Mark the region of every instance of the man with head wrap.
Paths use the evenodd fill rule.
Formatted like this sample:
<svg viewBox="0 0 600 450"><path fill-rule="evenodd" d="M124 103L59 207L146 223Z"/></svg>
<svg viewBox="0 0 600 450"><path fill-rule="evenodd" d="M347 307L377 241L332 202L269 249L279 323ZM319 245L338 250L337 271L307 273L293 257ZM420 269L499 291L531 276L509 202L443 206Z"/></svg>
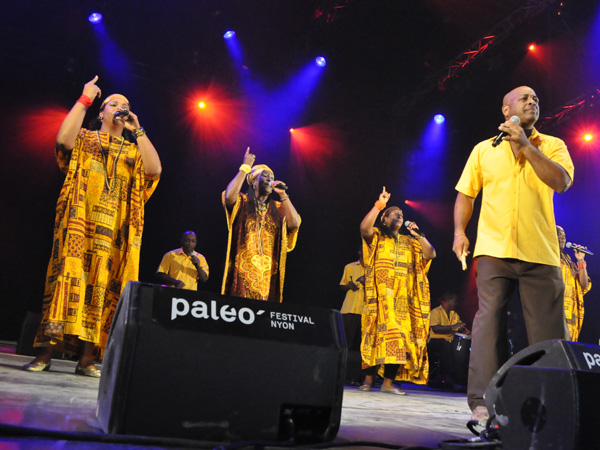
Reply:
<svg viewBox="0 0 600 450"><path fill-rule="evenodd" d="M266 165L254 165L255 157L247 147L243 164L222 195L222 201L225 209L229 233L225 269L222 286L222 294L276 302L281 302L283 290L287 252L294 249L301 220L285 190L277 186L283 183L274 180L273 171ZM248 184L248 190L246 194L240 192L245 178ZM281 200L275 201L269 197L275 191Z"/></svg>

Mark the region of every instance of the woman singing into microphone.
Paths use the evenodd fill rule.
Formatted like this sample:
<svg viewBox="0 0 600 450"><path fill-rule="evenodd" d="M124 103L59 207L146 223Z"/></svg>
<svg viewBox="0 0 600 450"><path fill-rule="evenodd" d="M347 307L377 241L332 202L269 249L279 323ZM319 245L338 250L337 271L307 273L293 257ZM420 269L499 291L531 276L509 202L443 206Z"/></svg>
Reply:
<svg viewBox="0 0 600 450"><path fill-rule="evenodd" d="M101 94L96 77L84 86L82 94L65 118L58 132L56 144L56 157L60 169L66 176L57 204L52 255L48 266L43 304L43 317L34 345L39 348L38 356L23 368L29 372L49 371L53 350L80 355L75 374L100 378L100 371L94 364L94 360L102 358L113 316L121 293L127 282L138 279L140 251L144 219L144 206L156 187L161 171L161 163L155 148L139 123L138 116L132 112L127 98L119 94L109 95L101 105L97 122L100 129L90 130L81 127L87 111ZM124 130L129 131L136 139L124 137Z"/></svg>
<svg viewBox="0 0 600 450"><path fill-rule="evenodd" d="M407 228L411 237L399 233L403 223L403 211L397 206L386 207L390 195L384 188L374 205L361 222L360 230L363 241L363 250L365 270L365 292L367 307L362 320L362 338L361 349L365 379L364 384L358 389L370 392L379 365L384 365L379 370L385 379L380 391L391 394L405 395L393 385L394 379L408 381L418 384L426 384L428 380L428 365L426 345L429 332L430 295L427 275L431 261L436 255L436 251L414 222L408 222ZM379 212L384 212L376 225Z"/></svg>
<svg viewBox="0 0 600 450"><path fill-rule="evenodd" d="M557 232L560 250L561 266L562 273L565 286L565 294L564 303L566 323L571 341L577 341L581 330L584 316L584 304L583 297L591 288L591 281L588 276L587 268L587 264L585 260L585 253L575 248L573 248L577 264L573 262L569 255L565 252L566 239L566 235L563 227L557 226Z"/></svg>

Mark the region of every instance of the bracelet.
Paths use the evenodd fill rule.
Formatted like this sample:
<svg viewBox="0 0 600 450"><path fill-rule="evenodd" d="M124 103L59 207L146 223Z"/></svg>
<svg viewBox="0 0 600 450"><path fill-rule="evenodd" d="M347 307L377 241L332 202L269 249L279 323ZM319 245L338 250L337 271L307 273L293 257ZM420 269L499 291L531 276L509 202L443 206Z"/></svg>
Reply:
<svg viewBox="0 0 600 450"><path fill-rule="evenodd" d="M141 128L132 131L132 132L136 139L140 137L141 136L146 134L146 131L143 129L145 128L139 127Z"/></svg>
<svg viewBox="0 0 600 450"><path fill-rule="evenodd" d="M285 198L281 198L280 201L283 202L289 199L289 195L288 194Z"/></svg>
<svg viewBox="0 0 600 450"><path fill-rule="evenodd" d="M239 167L239 171L241 171L247 174L251 172L252 170L251 166L247 164L243 164Z"/></svg>
<svg viewBox="0 0 600 450"><path fill-rule="evenodd" d="M458 233L453 236L455 237L457 237L463 235L467 236L466 235L463 231L462 233Z"/></svg>
<svg viewBox="0 0 600 450"><path fill-rule="evenodd" d="M374 205L375 206L381 211L381 210L385 209L386 206L387 205L379 200L377 200Z"/></svg>
<svg viewBox="0 0 600 450"><path fill-rule="evenodd" d="M94 101L87 96L88 95L82 94L78 100L76 101L82 104L87 108L91 107Z"/></svg>
<svg viewBox="0 0 600 450"><path fill-rule="evenodd" d="M587 268L587 264L584 260L584 262L579 262L578 264L578 268L581 269L585 269Z"/></svg>

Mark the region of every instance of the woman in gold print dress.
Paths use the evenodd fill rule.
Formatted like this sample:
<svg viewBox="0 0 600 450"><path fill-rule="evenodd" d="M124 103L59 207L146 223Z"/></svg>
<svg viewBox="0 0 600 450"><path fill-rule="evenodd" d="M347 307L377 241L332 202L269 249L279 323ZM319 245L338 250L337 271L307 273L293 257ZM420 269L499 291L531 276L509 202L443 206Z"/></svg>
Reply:
<svg viewBox="0 0 600 450"><path fill-rule="evenodd" d="M112 94L102 103L97 121L100 125L97 131L81 128L87 110L101 93L96 77L84 86L83 93L64 120L57 135L56 155L59 168L66 176L57 204L52 255L48 266L43 306L43 317L34 346L40 348L38 356L23 369L34 372L49 370L53 350L80 355L75 373L99 378L100 372L93 363L94 359L101 359L117 304L122 290L127 282L138 279L139 263L145 204L155 189L162 169L158 154L140 124L137 115L130 111L130 102L121 94ZM138 144L124 138L124 130L129 130Z"/></svg>
<svg viewBox="0 0 600 450"><path fill-rule="evenodd" d="M436 255L435 250L414 222L407 222L407 228L411 236L398 234L404 222L402 210L397 206L386 207L390 195L384 187L379 199L361 222L360 230L363 241L363 251L365 266L366 311L363 315L361 352L365 371L365 382L359 389L370 392L378 366L383 365L379 370L385 379L380 391L391 394L405 395L393 385L394 379L408 381L418 384L425 384L428 380L428 364L426 346L429 329L430 295L427 275L431 261ZM375 225L379 212L383 211L379 225Z"/></svg>

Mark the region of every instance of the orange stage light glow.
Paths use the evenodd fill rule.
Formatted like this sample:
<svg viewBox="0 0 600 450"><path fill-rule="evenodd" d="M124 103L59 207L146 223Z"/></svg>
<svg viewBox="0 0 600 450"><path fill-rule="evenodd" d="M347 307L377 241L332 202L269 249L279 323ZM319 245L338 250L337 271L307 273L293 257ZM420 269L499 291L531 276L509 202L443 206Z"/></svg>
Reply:
<svg viewBox="0 0 600 450"><path fill-rule="evenodd" d="M50 161L55 159L54 153L50 150L54 148L58 131L62 123L69 111L63 107L57 106L44 106L25 112L17 118L17 134L20 147L31 153L45 155ZM87 128L87 124L82 125Z"/></svg>
<svg viewBox="0 0 600 450"><path fill-rule="evenodd" d="M415 201L406 199L404 203L413 210L418 212L430 223L437 228L444 229L451 229L453 225L452 213L454 205L453 203L446 203L430 201ZM404 210L404 216L406 217L408 213ZM421 225L418 221L417 223L421 228Z"/></svg>
<svg viewBox="0 0 600 450"><path fill-rule="evenodd" d="M203 153L219 154L224 151L232 152L244 146L252 132L249 128L250 121L245 117L245 102L233 97L227 89L211 83L209 86L192 90L185 98L183 123L192 130L191 137L194 141L197 148Z"/></svg>
<svg viewBox="0 0 600 450"><path fill-rule="evenodd" d="M530 51L534 51L536 48L535 44L530 44L528 48Z"/></svg>
<svg viewBox="0 0 600 450"><path fill-rule="evenodd" d="M593 134L589 133L585 133L583 137L584 141L588 142L592 141L594 137Z"/></svg>
<svg viewBox="0 0 600 450"><path fill-rule="evenodd" d="M298 177L310 177L311 172L313 177L315 171L327 171L333 163L334 158L343 154L343 145L340 133L334 126L326 123L319 123L299 128L295 128L293 133L290 133L291 143L291 156L294 160L294 165L302 170L297 171Z"/></svg>

